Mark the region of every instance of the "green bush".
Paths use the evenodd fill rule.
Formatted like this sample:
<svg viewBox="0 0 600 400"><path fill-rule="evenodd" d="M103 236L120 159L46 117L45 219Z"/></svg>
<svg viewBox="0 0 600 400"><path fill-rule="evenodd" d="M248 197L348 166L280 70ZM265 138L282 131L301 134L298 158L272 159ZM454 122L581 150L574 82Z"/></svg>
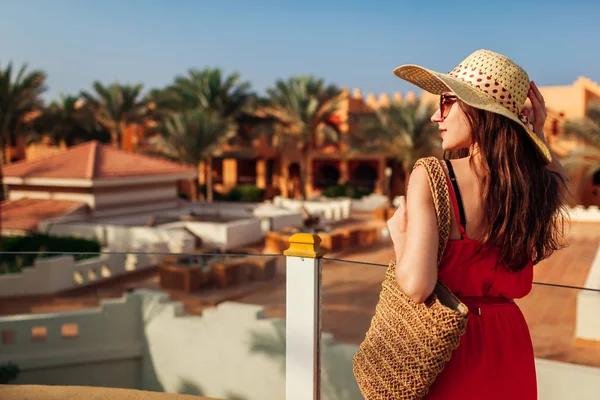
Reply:
<svg viewBox="0 0 600 400"><path fill-rule="evenodd" d="M233 187L228 193L220 193L216 191L213 191L213 200L216 201L245 202L261 202L264 198L266 190L252 185L242 185ZM200 190L206 199L206 185L200 185Z"/></svg>
<svg viewBox="0 0 600 400"><path fill-rule="evenodd" d="M366 189L358 187L354 187L356 188L353 188L353 192L350 197L351 197L354 199L359 199L365 196L367 196L371 194L372 192Z"/></svg>
<svg viewBox="0 0 600 400"><path fill-rule="evenodd" d="M9 362L10 363L0 365L0 384L6 384L10 382L15 380L20 372L20 370L18 366L14 364Z"/></svg>
<svg viewBox="0 0 600 400"><path fill-rule="evenodd" d="M213 200L216 201L228 201L228 193L223 194L213 189ZM202 194L204 199L207 199L207 186L206 184L202 184L198 186L198 193Z"/></svg>
<svg viewBox="0 0 600 400"><path fill-rule="evenodd" d="M32 266L36 258L46 258L58 256L55 254L48 254L43 252L62 252L85 253L98 253L101 249L99 241L73 237L64 237L52 236L44 234L34 234L29 236L12 236L2 237L2 242L0 246L0 252L9 252L13 254L2 253L0 256L0 273L19 273L23 268ZM95 254L75 254L74 257L75 261L95 257ZM14 254L23 252L37 253L35 254Z"/></svg>
<svg viewBox="0 0 600 400"><path fill-rule="evenodd" d="M235 186L226 196L228 201L251 202L259 202L263 201L265 193L265 189L262 189L255 186L249 185Z"/></svg>
<svg viewBox="0 0 600 400"><path fill-rule="evenodd" d="M370 191L360 187L352 185L350 182L345 182L347 183L331 186L322 191L322 196L330 198L345 197L349 197L353 199L359 199L365 196L370 194Z"/></svg>
<svg viewBox="0 0 600 400"><path fill-rule="evenodd" d="M337 184L339 185L331 186L322 191L322 195L325 197L331 198L342 197L348 197L348 188L343 184Z"/></svg>

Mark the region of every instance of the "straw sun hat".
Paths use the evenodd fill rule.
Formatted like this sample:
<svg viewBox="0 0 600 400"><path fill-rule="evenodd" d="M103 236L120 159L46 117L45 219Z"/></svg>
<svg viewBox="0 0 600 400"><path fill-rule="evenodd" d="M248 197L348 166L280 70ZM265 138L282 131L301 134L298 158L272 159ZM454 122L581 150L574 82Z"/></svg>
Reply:
<svg viewBox="0 0 600 400"><path fill-rule="evenodd" d="M549 149L533 131L523 110L530 86L530 80L525 70L503 55L487 50L479 50L472 53L449 73L440 73L415 65L403 65L394 69L394 74L400 78L412 83L428 92L439 95L449 90L455 93L458 98L470 106L502 115L520 124L525 130L547 163L551 162L552 158Z"/></svg>

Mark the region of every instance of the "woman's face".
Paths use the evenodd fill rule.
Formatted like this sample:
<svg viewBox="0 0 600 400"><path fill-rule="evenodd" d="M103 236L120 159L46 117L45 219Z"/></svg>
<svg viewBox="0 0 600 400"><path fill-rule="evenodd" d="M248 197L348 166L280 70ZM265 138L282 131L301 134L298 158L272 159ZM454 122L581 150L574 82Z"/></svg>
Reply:
<svg viewBox="0 0 600 400"><path fill-rule="evenodd" d="M444 151L454 151L470 147L471 143L470 127L466 117L459 105L455 93L448 92L441 95L440 108L438 108L431 118L432 122L437 123L441 133L442 143L442 147Z"/></svg>

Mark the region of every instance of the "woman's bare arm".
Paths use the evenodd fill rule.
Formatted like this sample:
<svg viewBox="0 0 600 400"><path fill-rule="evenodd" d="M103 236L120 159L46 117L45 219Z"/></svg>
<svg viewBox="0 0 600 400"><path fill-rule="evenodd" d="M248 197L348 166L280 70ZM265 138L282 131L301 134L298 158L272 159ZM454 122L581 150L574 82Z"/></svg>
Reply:
<svg viewBox="0 0 600 400"><path fill-rule="evenodd" d="M402 253L396 255L396 280L403 291L417 302L424 302L433 291L437 280L437 255L439 238L438 233L437 219L432 196L429 185L427 174L424 167L420 166L414 170L411 175L407 193L407 228Z"/></svg>

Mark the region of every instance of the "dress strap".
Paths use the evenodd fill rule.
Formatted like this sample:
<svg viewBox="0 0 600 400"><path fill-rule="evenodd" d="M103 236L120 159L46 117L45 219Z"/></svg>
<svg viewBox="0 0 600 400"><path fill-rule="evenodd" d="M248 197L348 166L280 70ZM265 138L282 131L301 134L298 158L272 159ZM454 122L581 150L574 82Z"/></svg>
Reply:
<svg viewBox="0 0 600 400"><path fill-rule="evenodd" d="M459 217L459 229L462 237L467 239L466 228L466 219L463 206L462 199L453 168L452 163L448 160L444 160L447 166L449 175L448 185L454 207L455 215Z"/></svg>

